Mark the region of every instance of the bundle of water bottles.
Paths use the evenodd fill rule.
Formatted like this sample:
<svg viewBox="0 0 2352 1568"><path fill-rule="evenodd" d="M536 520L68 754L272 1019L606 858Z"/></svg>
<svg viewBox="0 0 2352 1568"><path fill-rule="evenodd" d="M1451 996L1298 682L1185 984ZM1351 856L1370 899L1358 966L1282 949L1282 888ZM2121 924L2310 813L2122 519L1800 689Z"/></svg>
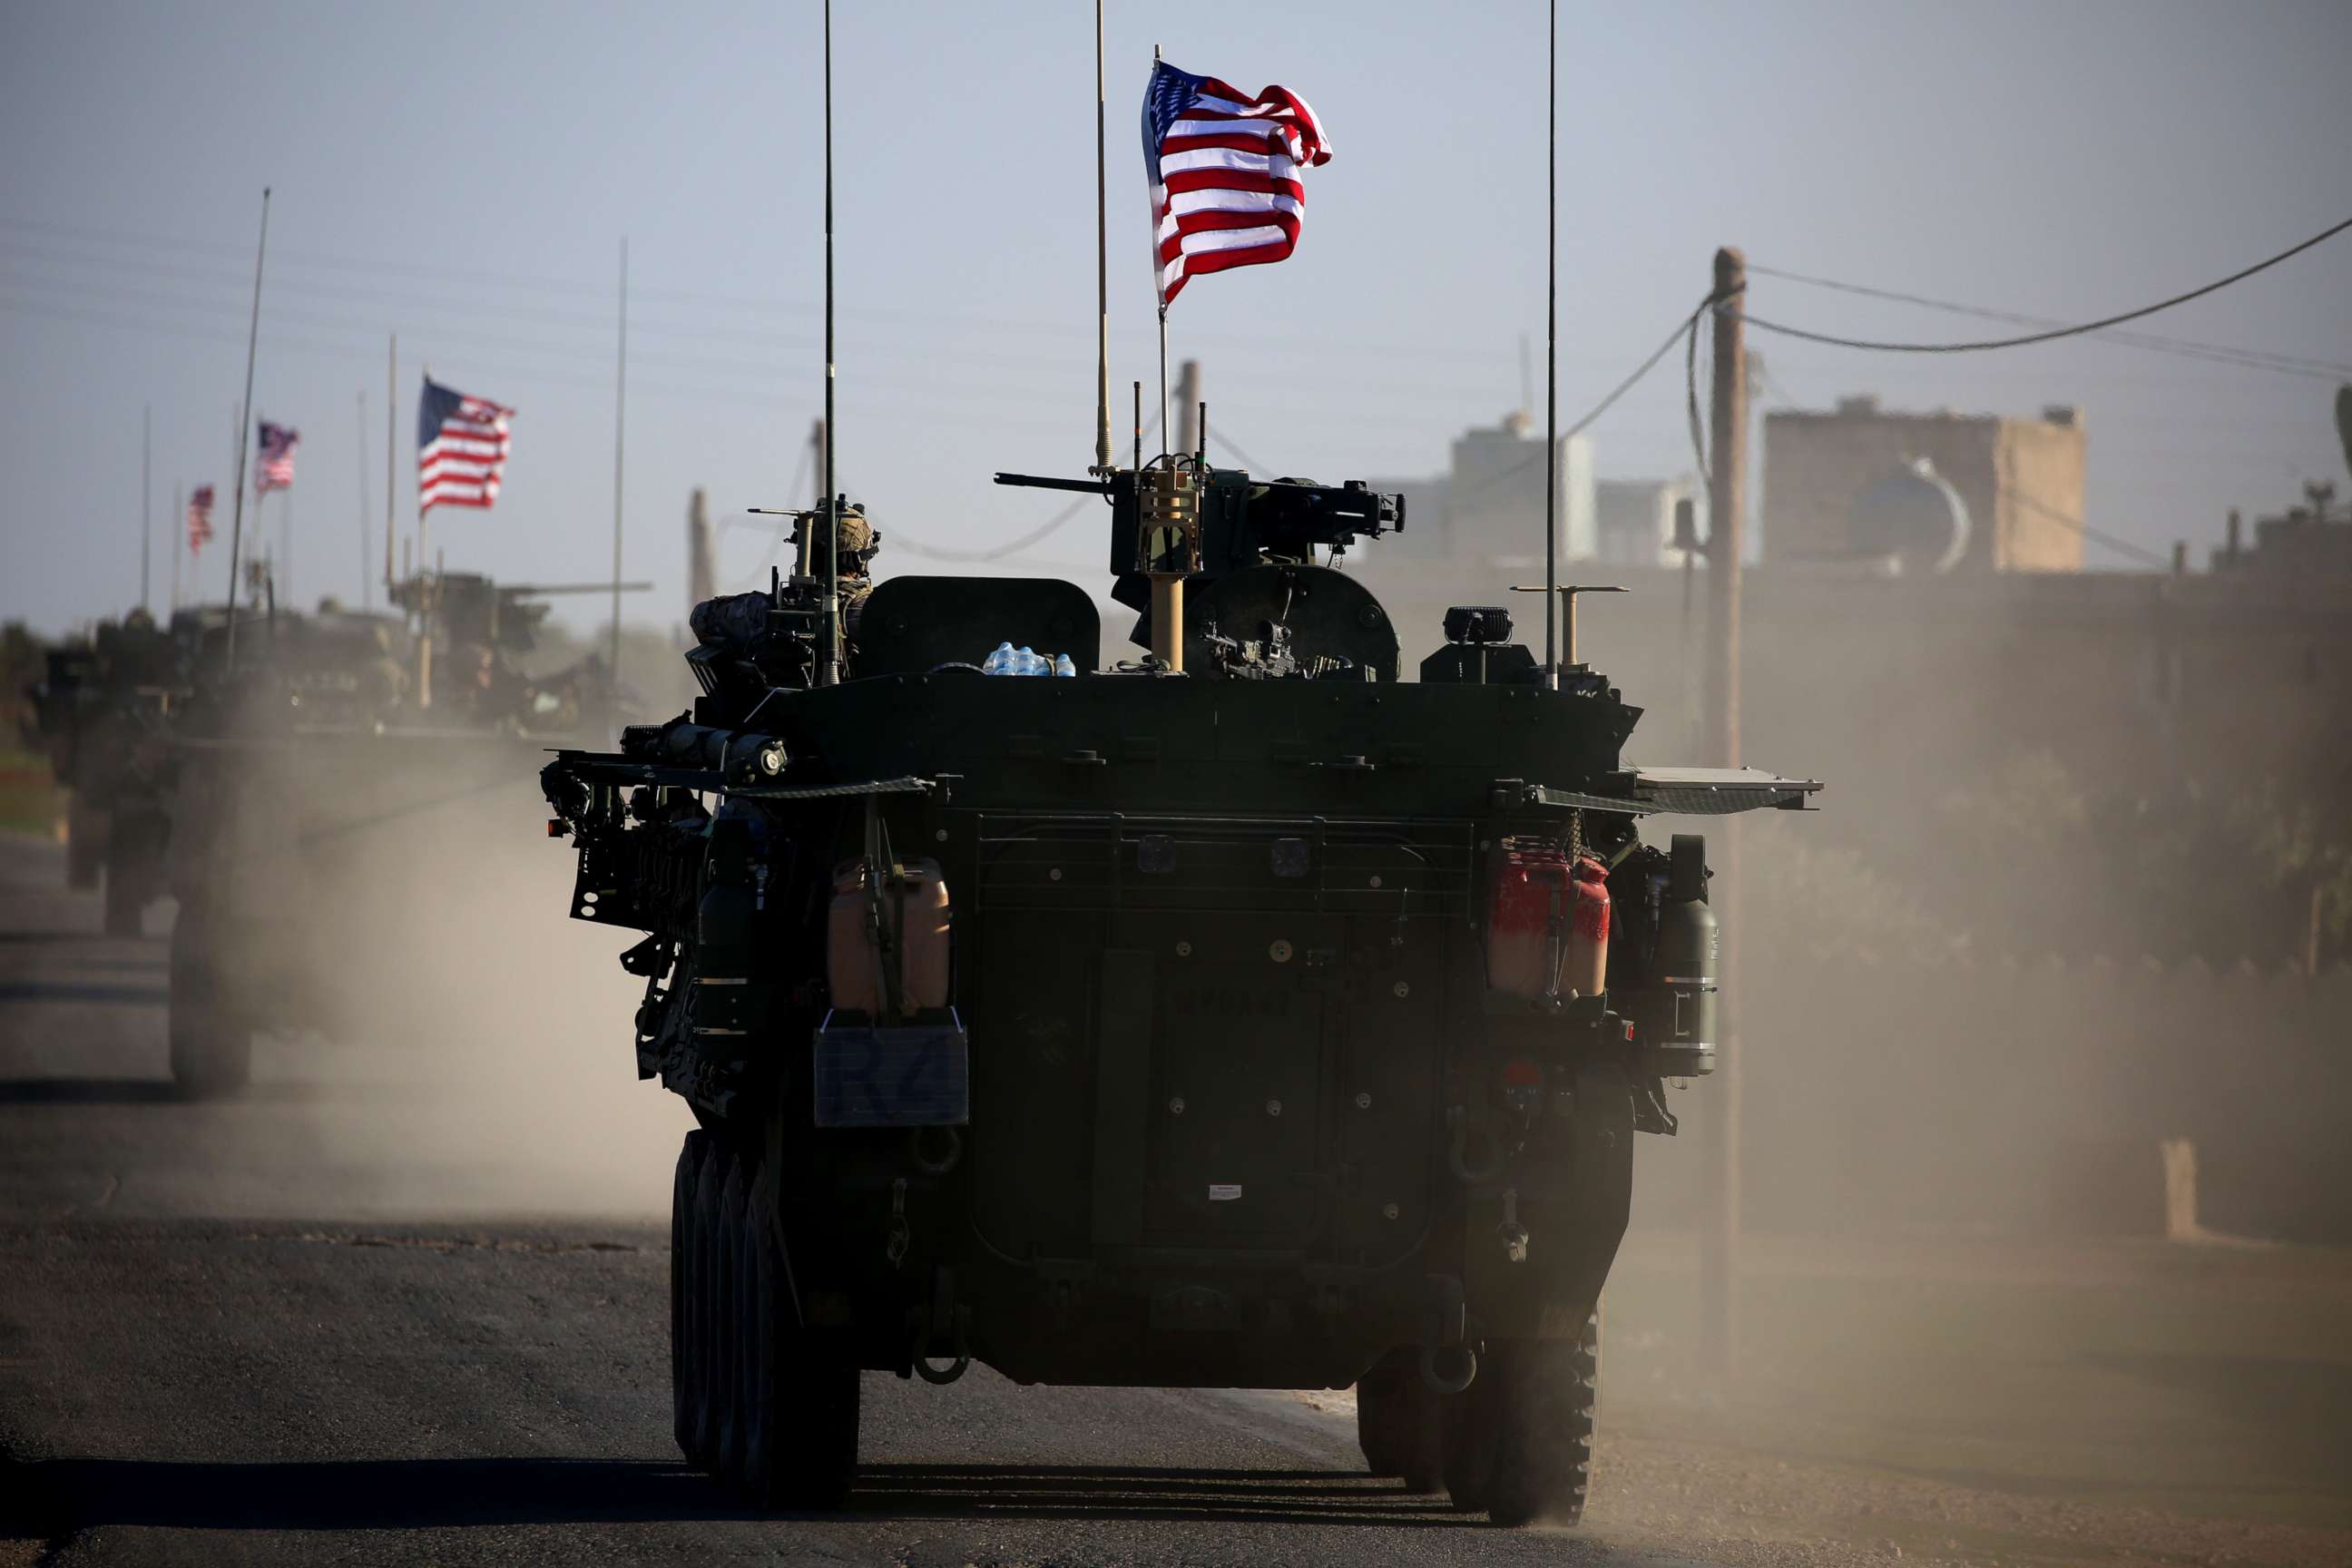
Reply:
<svg viewBox="0 0 2352 1568"><path fill-rule="evenodd" d="M1007 641L989 655L981 666L982 673L988 675L1075 677L1078 672L1066 652L1049 658L1024 646L1016 649Z"/></svg>

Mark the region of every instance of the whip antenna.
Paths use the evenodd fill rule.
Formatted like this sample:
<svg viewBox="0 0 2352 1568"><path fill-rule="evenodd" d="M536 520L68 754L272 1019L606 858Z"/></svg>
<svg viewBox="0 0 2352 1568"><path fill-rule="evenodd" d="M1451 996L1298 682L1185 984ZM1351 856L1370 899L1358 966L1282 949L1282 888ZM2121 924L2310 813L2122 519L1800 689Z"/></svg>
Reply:
<svg viewBox="0 0 2352 1568"><path fill-rule="evenodd" d="M818 685L831 686L838 683L841 648L838 591L838 499L835 461L835 407L833 117L831 59L831 0L825 0L824 20L824 205L825 372L822 461L824 499L820 510L826 524L823 595L823 647L818 667Z"/></svg>
<svg viewBox="0 0 2352 1568"><path fill-rule="evenodd" d="M1547 360L1546 486L1545 677L1547 685L1557 689L1559 673L1556 628L1558 617L1558 528L1556 510L1559 493L1557 410L1557 0L1550 0L1548 43Z"/></svg>

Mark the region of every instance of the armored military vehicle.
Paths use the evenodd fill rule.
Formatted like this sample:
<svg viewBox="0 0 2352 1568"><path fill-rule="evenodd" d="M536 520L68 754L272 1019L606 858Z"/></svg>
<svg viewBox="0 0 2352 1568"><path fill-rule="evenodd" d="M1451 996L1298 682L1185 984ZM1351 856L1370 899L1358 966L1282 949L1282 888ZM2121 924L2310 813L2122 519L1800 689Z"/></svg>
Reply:
<svg viewBox="0 0 2352 1568"><path fill-rule="evenodd" d="M168 773L168 738L174 705L187 695L184 663L173 640L143 609L133 609L119 622L102 622L88 637L47 649L42 682L30 693L37 726L55 779L68 794L68 884L77 888L97 887L103 874L104 928L109 935L137 936L146 907L163 894L167 827L163 794Z"/></svg>
<svg viewBox="0 0 2352 1568"><path fill-rule="evenodd" d="M180 903L171 943L170 1058L174 1079L191 1095L227 1093L247 1082L256 1032L307 1028L348 1037L370 1024L351 977L369 973L399 942L374 856L395 854L413 886L441 855L449 886L461 886L467 868L446 843L451 812L485 809L520 784L522 795L503 804L528 811L530 763L548 745L580 741L607 721L619 697L600 662L535 679L522 671L551 594L576 590L500 584L453 573L394 583L391 596L403 614L370 614L324 606L315 615L256 614L240 622L234 669L226 665L226 619L206 628L194 694L173 728L169 797L171 886Z"/></svg>
<svg viewBox="0 0 2352 1568"><path fill-rule="evenodd" d="M761 1505L837 1506L854 1482L862 1371L949 1383L977 1361L1022 1384L1358 1389L1368 1464L1506 1523L1575 1519L1582 1506L1593 1409L1597 1298L1627 1221L1633 1135L1674 1131L1666 1085L1712 1069L1715 936L1702 838L1643 843L1639 816L1801 807L1818 784L1748 771L1644 770L1621 756L1640 712L1592 668L1541 668L1498 607L1465 605L1428 630L1417 681L1400 681L1400 630L1339 561L1357 542L1405 526L1399 497L1139 454L1134 467L1039 485L1102 496L1113 597L1142 612L1134 658L1105 666L1094 597L1069 582L902 575L863 588L875 531L836 500L803 517L803 536L850 538L839 581L819 569L696 610L693 710L623 733L618 752L562 752L541 780L578 866L571 915L644 934L619 959L646 986L632 1028L636 1070L685 1098L698 1120L676 1164L671 1293L675 1431L683 1453Z"/></svg>

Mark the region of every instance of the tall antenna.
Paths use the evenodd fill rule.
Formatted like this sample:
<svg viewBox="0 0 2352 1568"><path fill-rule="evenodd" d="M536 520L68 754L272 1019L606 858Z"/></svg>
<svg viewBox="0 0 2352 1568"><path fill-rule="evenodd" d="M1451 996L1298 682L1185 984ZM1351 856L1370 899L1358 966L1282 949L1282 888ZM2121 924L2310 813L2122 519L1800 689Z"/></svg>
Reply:
<svg viewBox="0 0 2352 1568"><path fill-rule="evenodd" d="M1546 479L1545 510L1546 558L1546 683L1554 689L1558 689L1559 670L1557 655L1558 536L1556 511L1558 496L1557 373L1557 0L1550 0L1548 44L1547 368Z"/></svg>
<svg viewBox="0 0 2352 1568"><path fill-rule="evenodd" d="M257 342L257 321L265 258L270 190L265 186L248 338L248 354L244 397L238 412L236 472L233 502L232 551L229 564L228 612L225 637L225 661L233 670L236 633L236 598L241 553L241 532L245 471L251 421L250 414L255 358Z"/></svg>
<svg viewBox="0 0 2352 1568"><path fill-rule="evenodd" d="M1098 393L1095 472L1108 473L1112 467L1110 415L1108 409L1107 244L1103 0L1095 0L1097 172Z"/></svg>
<svg viewBox="0 0 2352 1568"><path fill-rule="evenodd" d="M393 603L394 514L396 486L394 453L396 447L397 360L397 334L392 334L389 340L386 411L387 427L386 456L387 472L385 492L386 521L384 537L384 583L388 605Z"/></svg>
<svg viewBox="0 0 2352 1568"><path fill-rule="evenodd" d="M608 678L617 686L621 658L621 593L622 567L627 302L627 243L625 236L620 242L619 295L614 503L613 561Z"/></svg>
<svg viewBox="0 0 2352 1568"><path fill-rule="evenodd" d="M819 686L838 684L840 655L838 586L838 496L835 461L835 409L833 128L831 59L831 0L825 0L824 15L824 336L825 369L822 466L824 478L821 513L825 523L823 648L817 669Z"/></svg>

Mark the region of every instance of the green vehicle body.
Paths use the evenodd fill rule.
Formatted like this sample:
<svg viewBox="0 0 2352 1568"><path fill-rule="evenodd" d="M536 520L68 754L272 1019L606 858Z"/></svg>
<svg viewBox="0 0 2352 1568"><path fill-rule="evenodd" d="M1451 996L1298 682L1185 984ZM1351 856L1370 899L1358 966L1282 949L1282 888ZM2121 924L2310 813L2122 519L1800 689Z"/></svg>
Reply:
<svg viewBox="0 0 2352 1568"><path fill-rule="evenodd" d="M1757 773L1645 774L1621 756L1640 712L1584 666L1546 684L1519 648L1450 642L1412 684L1369 678L1396 637L1370 595L1327 567L1245 538L1229 574L1202 574L1199 604L1342 604L1347 615L1297 617L1371 658L1302 661L1285 679L1248 654L1173 676L1150 663L1063 679L982 676L973 663L1003 636L1095 667L1095 610L1080 590L1045 580L892 578L865 596L846 680L803 683L805 658L767 658L760 638L806 647L820 585L799 578L739 611L765 628L746 639L711 628L693 655L708 693L690 715L627 731L618 753L564 752L541 779L579 862L572 916L647 934L622 960L647 986L634 1028L638 1070L687 1098L702 1125L680 1156L673 1305L679 1443L691 1458L765 1502L837 1503L854 1480L857 1371L949 1380L975 1360L1022 1384L1360 1388L1368 1461L1516 1523L1581 1508L1597 1300L1627 1222L1635 1133L1671 1131L1664 1079L1708 1069L1712 975L1653 973L1663 901L1704 904L1703 848L1643 847L1633 823L1644 812L1800 806L1815 785ZM1618 921L1604 993L1528 997L1490 989L1485 944L1494 877L1511 847L1544 843L1602 861ZM829 992L828 924L845 864L877 889L917 861L935 862L950 906L951 991L945 1005L845 1016ZM865 930L891 964L894 913L877 893Z"/></svg>

